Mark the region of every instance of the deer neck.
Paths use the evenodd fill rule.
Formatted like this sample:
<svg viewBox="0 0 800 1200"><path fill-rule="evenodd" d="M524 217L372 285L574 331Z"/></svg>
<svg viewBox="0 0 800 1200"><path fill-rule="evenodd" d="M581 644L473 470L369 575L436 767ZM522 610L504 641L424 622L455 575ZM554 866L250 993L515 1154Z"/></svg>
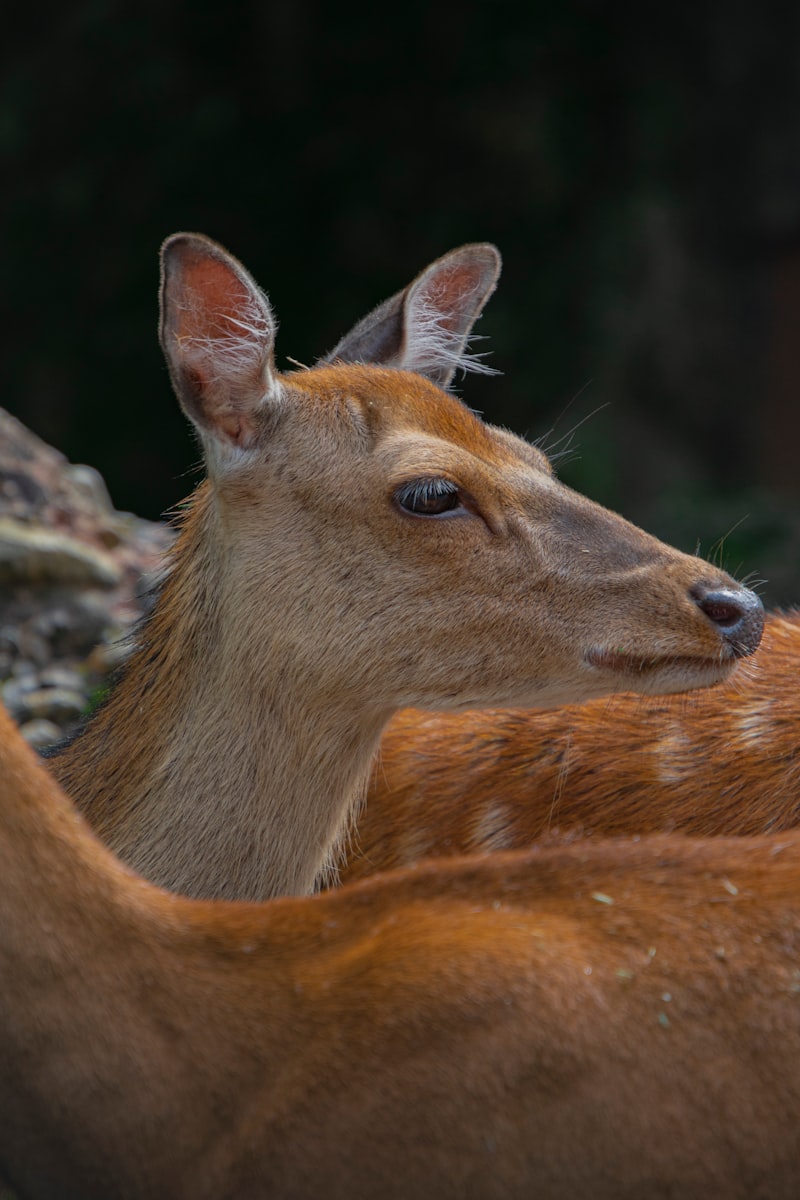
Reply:
<svg viewBox="0 0 800 1200"><path fill-rule="evenodd" d="M281 594L280 570L274 571L275 596L260 595L258 608L270 614L269 622L242 629L252 607L231 582L225 532L208 486L200 489L178 542L171 571L122 680L87 729L53 763L54 773L107 844L129 865L159 885L194 896L257 899L310 892L329 871L364 794L383 728L392 713L376 711L353 694L325 686L314 675L314 654L298 655L295 637L285 637L279 615L293 599Z"/></svg>

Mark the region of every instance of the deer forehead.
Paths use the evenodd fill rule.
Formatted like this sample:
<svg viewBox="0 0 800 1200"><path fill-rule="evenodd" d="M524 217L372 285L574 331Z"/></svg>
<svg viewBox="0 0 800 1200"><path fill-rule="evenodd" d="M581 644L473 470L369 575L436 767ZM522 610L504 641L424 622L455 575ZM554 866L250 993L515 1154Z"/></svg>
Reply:
<svg viewBox="0 0 800 1200"><path fill-rule="evenodd" d="M414 428L467 447L488 448L494 443L493 431L460 401L444 392L420 375L395 369L370 366L337 364L315 368L281 378L284 389L303 398L303 406L308 412L312 407L318 416L333 426L341 425L344 433L354 423L371 441L388 434L394 429Z"/></svg>
<svg viewBox="0 0 800 1200"><path fill-rule="evenodd" d="M552 469L545 455L531 444L510 432L488 425L460 401L417 374L391 369L341 364L321 367L284 377L284 386L299 397L299 415L312 437L318 437L323 444L331 438L338 443L348 443L357 454L369 455L378 450L380 458L388 460L400 449L406 466L413 471L414 454L418 454L420 470L455 471L459 463L484 464L489 470L512 472L521 468L552 475Z"/></svg>

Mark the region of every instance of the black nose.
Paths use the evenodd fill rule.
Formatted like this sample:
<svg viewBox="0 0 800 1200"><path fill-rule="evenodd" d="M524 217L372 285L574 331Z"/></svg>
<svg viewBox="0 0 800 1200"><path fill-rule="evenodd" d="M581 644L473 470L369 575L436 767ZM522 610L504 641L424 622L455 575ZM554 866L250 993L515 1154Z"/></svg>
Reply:
<svg viewBox="0 0 800 1200"><path fill-rule="evenodd" d="M709 590L700 584L690 593L700 609L718 629L722 638L738 656L750 655L757 649L763 632L765 616L762 602L756 594L746 588Z"/></svg>

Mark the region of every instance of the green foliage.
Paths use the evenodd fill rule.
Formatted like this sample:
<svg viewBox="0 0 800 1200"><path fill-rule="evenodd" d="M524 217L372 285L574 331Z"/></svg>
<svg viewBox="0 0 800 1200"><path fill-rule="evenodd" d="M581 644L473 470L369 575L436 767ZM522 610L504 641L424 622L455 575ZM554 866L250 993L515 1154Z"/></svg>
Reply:
<svg viewBox="0 0 800 1200"><path fill-rule="evenodd" d="M107 678L100 683L93 687L89 694L83 715L85 717L89 717L100 708L107 698L114 685L114 680Z"/></svg>

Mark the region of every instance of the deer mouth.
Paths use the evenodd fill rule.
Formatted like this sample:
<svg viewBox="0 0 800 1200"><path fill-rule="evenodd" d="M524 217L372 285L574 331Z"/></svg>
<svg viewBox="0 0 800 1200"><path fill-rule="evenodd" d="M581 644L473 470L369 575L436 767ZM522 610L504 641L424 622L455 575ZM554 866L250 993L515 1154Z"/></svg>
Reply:
<svg viewBox="0 0 800 1200"><path fill-rule="evenodd" d="M667 655L648 657L628 653L622 650L595 648L589 650L585 657L589 664L598 668L632 676L639 678L666 671L678 671L695 674L711 671L720 676L725 675L737 657L731 648L722 647L714 657Z"/></svg>

